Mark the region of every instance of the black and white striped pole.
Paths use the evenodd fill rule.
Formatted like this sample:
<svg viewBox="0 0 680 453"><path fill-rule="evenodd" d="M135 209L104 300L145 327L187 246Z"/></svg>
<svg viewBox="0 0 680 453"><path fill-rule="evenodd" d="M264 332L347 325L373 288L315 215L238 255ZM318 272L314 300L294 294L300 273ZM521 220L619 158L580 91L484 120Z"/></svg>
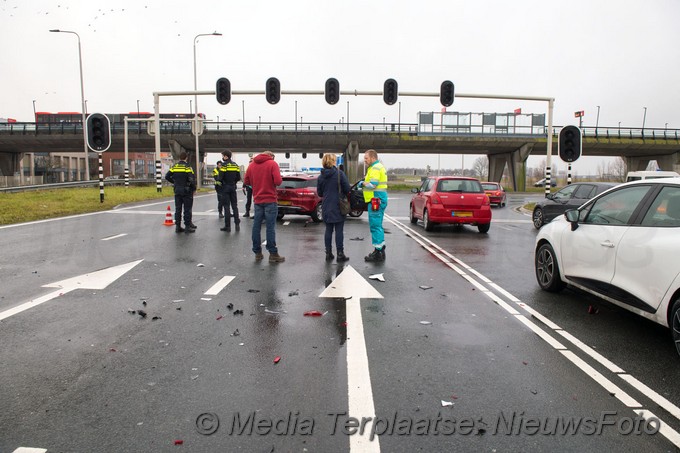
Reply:
<svg viewBox="0 0 680 453"><path fill-rule="evenodd" d="M104 186L103 165L103 161L102 154L100 151L98 154L98 159L99 181L99 187L100 199L100 203L104 203Z"/></svg>

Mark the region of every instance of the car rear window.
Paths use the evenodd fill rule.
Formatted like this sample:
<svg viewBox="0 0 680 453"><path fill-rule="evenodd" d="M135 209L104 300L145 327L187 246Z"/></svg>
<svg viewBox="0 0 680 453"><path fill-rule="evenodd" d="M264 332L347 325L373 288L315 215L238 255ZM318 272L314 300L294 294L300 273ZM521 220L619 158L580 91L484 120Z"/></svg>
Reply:
<svg viewBox="0 0 680 453"><path fill-rule="evenodd" d="M283 178L283 181L280 187L288 189L293 189L309 187L316 187L316 179L307 179L287 178Z"/></svg>
<svg viewBox="0 0 680 453"><path fill-rule="evenodd" d="M479 181L473 180L440 180L437 186L437 192L464 192L468 193L483 192L482 187Z"/></svg>
<svg viewBox="0 0 680 453"><path fill-rule="evenodd" d="M489 183L483 183L482 186L484 190L498 190L498 186L497 184Z"/></svg>

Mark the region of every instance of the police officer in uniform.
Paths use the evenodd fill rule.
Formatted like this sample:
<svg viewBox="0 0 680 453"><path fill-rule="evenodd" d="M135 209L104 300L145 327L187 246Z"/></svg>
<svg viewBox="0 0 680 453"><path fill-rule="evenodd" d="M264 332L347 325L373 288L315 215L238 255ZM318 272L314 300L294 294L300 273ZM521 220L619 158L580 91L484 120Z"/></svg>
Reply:
<svg viewBox="0 0 680 453"><path fill-rule="evenodd" d="M174 185L175 203L175 218L176 232L195 233L196 227L192 222L192 215L193 197L197 187L195 174L193 168L188 165L187 160L188 154L183 150L179 156L179 161L173 165L165 175L165 179ZM183 211L185 228L181 228L182 220L182 213Z"/></svg>
<svg viewBox="0 0 680 453"><path fill-rule="evenodd" d="M224 231L231 232L231 218L233 215L236 231L240 231L240 220L238 212L236 189L237 182L241 180L240 169L238 165L231 160L232 154L230 150L225 150L222 152L223 162L220 168L218 177L222 198L222 202L224 209L225 226L219 230ZM232 212L230 215L229 205Z"/></svg>
<svg viewBox="0 0 680 453"><path fill-rule="evenodd" d="M216 162L216 166L213 171L214 187L217 195L218 205L218 209L219 219L224 217L223 211L224 211L223 201L220 192L221 192L220 188L221 184L218 178L219 174L219 170L222 164L222 160Z"/></svg>

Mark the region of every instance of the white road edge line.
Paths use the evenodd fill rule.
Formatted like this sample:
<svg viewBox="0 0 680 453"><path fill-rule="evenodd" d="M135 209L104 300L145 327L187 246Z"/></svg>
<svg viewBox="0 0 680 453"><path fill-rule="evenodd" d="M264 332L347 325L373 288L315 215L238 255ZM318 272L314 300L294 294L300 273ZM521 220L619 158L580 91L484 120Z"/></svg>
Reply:
<svg viewBox="0 0 680 453"><path fill-rule="evenodd" d="M630 375L626 374L624 370L558 326L547 318L525 304L472 268L431 241L405 225L397 221L393 217L386 215L387 219L409 237L418 243L476 287L481 289L484 294L489 296L490 292L469 275L465 273L447 259L442 259L442 255L448 256L453 261L486 282L518 305L549 328L569 341L577 348L620 377L638 391L649 398L673 416L680 420L680 409L672 403ZM520 314L514 317L560 352L575 365L627 406L641 408L639 412L652 413L640 407L642 405L620 388L606 378L525 316ZM680 447L680 435L661 420L662 428L659 432L677 447ZM505 306L500 306L507 310Z"/></svg>
<svg viewBox="0 0 680 453"><path fill-rule="evenodd" d="M120 234L104 238L100 239L103 241L108 241L114 239L115 239L126 236L128 234L126 233L122 233Z"/></svg>

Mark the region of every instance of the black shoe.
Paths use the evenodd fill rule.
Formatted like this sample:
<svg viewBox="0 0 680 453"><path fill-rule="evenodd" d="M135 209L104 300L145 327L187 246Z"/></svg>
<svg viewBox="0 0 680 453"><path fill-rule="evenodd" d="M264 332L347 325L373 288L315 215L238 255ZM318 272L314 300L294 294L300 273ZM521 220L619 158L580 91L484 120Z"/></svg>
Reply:
<svg viewBox="0 0 680 453"><path fill-rule="evenodd" d="M230 232L231 231L231 227L222 227L224 228L220 228L220 231Z"/></svg>
<svg viewBox="0 0 680 453"><path fill-rule="evenodd" d="M224 213L223 215L220 211L219 216L220 219L224 218Z"/></svg>
<svg viewBox="0 0 680 453"><path fill-rule="evenodd" d="M332 261L334 259L334 255L333 255L331 250L327 250L326 253L326 261Z"/></svg>
<svg viewBox="0 0 680 453"><path fill-rule="evenodd" d="M381 250L376 249L364 258L366 262L380 262L384 261L384 256Z"/></svg>
<svg viewBox="0 0 680 453"><path fill-rule="evenodd" d="M240 231L240 223L236 223L235 225L235 229L236 231Z"/></svg>
<svg viewBox="0 0 680 453"><path fill-rule="evenodd" d="M180 233L185 232L185 229L180 227L176 227L176 233Z"/></svg>
<svg viewBox="0 0 680 453"><path fill-rule="evenodd" d="M185 227L187 227L195 230L196 228L197 230L197 226L195 224L191 223L190 224Z"/></svg>
<svg viewBox="0 0 680 453"><path fill-rule="evenodd" d="M244 215L242 216L245 218L249 217L249 211L246 211Z"/></svg>
<svg viewBox="0 0 680 453"><path fill-rule="evenodd" d="M337 262L344 262L349 261L349 257L346 256L343 251L339 251L337 255Z"/></svg>
<svg viewBox="0 0 680 453"><path fill-rule="evenodd" d="M385 260L386 256L385 252L386 246L383 246L383 247L380 251L381 257L383 262Z"/></svg>
<svg viewBox="0 0 680 453"><path fill-rule="evenodd" d="M190 233L195 233L196 230L192 228L186 228L185 231L185 233L189 234Z"/></svg>

